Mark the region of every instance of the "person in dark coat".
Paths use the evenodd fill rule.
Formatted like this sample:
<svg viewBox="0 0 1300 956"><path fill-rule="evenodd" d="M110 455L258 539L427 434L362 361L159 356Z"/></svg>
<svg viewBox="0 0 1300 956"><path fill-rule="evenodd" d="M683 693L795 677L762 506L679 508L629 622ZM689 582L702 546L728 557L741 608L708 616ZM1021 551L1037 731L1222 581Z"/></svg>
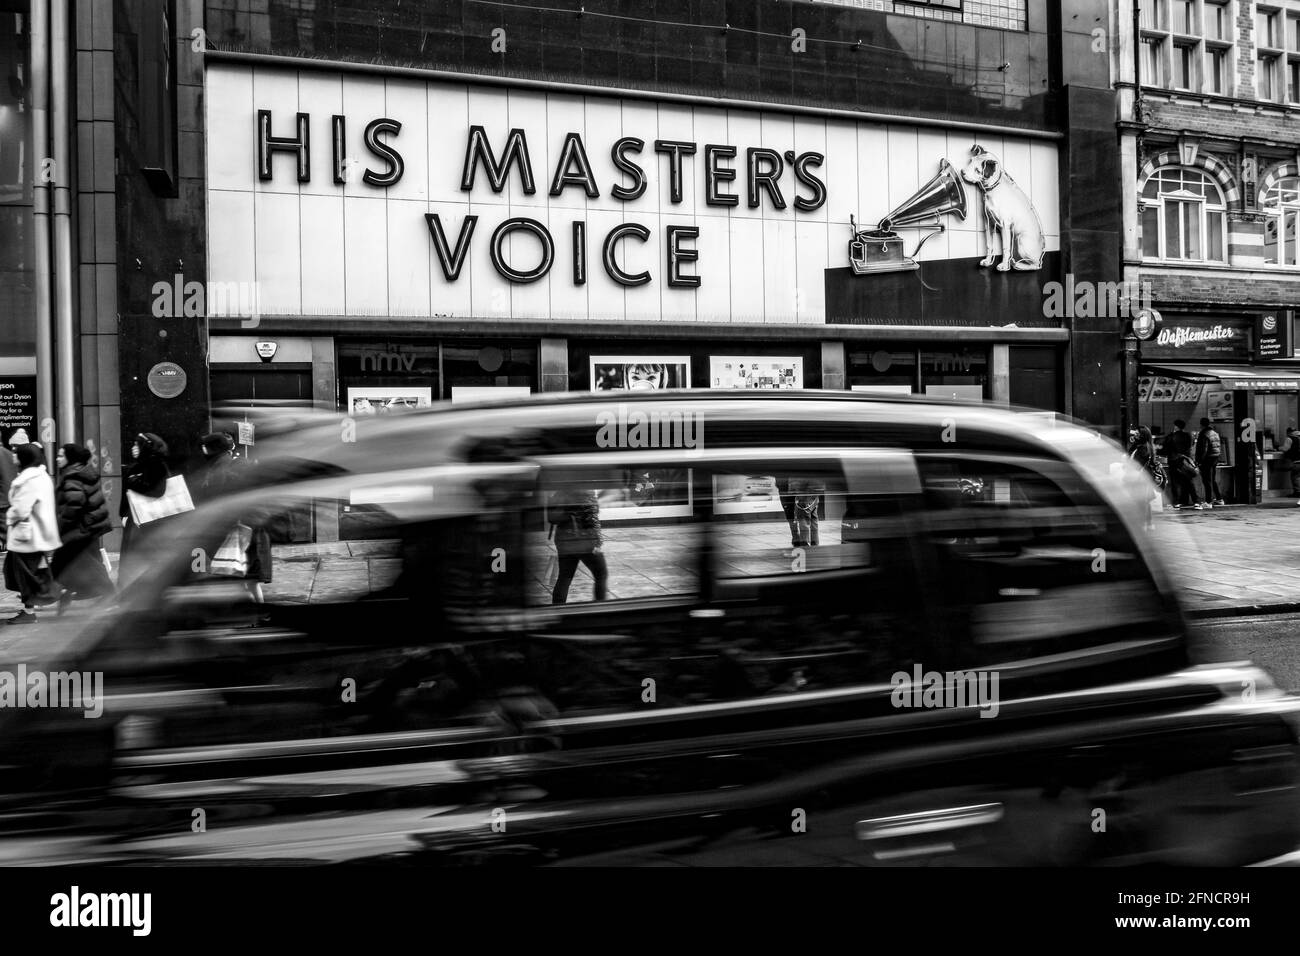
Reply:
<svg viewBox="0 0 1300 956"><path fill-rule="evenodd" d="M100 477L92 464L90 450L74 444L66 444L60 447L56 461L60 469L55 490L56 515L62 544L50 564L56 582L65 589L60 601L60 613L73 599L93 599L112 594L114 586L99 554L101 537L112 530L110 513L100 485Z"/></svg>
<svg viewBox="0 0 1300 956"><path fill-rule="evenodd" d="M151 433L139 433L133 441L130 450L132 461L124 470L123 479L124 488L120 504L119 515L122 520L123 534L121 549L121 562L125 563L129 555L139 550L143 528L137 527L131 516L129 500L126 492L133 491L150 498L162 498L166 492L167 480L172 475L167 462L168 446L158 435Z"/></svg>
<svg viewBox="0 0 1300 956"><path fill-rule="evenodd" d="M1195 459L1201 475L1206 508L1225 505L1217 481L1217 470L1221 453L1221 439L1208 418L1200 419L1201 429L1197 434L1195 442Z"/></svg>
<svg viewBox="0 0 1300 956"><path fill-rule="evenodd" d="M234 457L234 438L227 432L205 435L201 441L205 462L191 479L191 495L197 505L237 491L251 483L248 469L255 467L245 459ZM260 584L272 581L272 556L269 534L264 524L245 518L241 521L252 529L252 534L249 546L245 552L247 568L244 578L253 597L259 604L264 600Z"/></svg>
<svg viewBox="0 0 1300 956"><path fill-rule="evenodd" d="M1194 478L1184 472L1184 460L1191 470L1195 470L1195 462L1193 457L1194 443L1192 435L1185 430L1186 424L1183 419L1174 420L1174 431L1167 435L1163 444L1163 450L1168 462L1169 476L1174 500L1173 507L1177 509L1189 504L1196 510L1203 510L1203 505L1195 484Z"/></svg>
<svg viewBox="0 0 1300 956"><path fill-rule="evenodd" d="M602 549L604 540L599 515L599 493L592 489L569 489L557 493L549 505L549 522L554 526L553 534L558 557L558 573L552 594L552 604L564 604L579 563L585 564L594 578L593 601L604 601L607 595L608 568Z"/></svg>

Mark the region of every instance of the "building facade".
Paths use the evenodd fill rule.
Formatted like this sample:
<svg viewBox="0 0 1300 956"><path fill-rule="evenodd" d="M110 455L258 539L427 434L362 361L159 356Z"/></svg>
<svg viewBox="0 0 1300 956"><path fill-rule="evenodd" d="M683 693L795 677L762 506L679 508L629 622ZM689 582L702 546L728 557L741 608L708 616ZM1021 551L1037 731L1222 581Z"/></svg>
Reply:
<svg viewBox="0 0 1300 956"><path fill-rule="evenodd" d="M1115 9L1122 40L1116 47L1124 180L1124 278L1141 286L1164 322L1155 340L1130 344L1126 383L1127 420L1150 426L1159 438L1180 418L1194 431L1206 417L1220 433L1224 450L1219 484L1234 501L1251 501L1290 493L1289 475L1280 451L1288 427L1297 423L1300 365L1294 329L1300 294L1300 263L1296 251L1296 220L1300 189L1300 3L1258 3L1246 0L1122 0Z"/></svg>
<svg viewBox="0 0 1300 956"><path fill-rule="evenodd" d="M1081 307L1064 291L1120 284L1119 156L1108 40L1114 13L1104 1L1059 5L1045 0L813 2L584 2L563 15L519 2L358 3L302 0L86 0L75 4L77 303L83 346L79 382L83 436L99 443L111 479L133 434L151 430L166 438L180 467L212 424L228 425L259 405L320 407L362 416L505 389L543 391L662 387L875 389L1014 403L1073 415L1118 434L1120 322L1110 310ZM292 534L320 539L347 535L347 516L316 515Z"/></svg>

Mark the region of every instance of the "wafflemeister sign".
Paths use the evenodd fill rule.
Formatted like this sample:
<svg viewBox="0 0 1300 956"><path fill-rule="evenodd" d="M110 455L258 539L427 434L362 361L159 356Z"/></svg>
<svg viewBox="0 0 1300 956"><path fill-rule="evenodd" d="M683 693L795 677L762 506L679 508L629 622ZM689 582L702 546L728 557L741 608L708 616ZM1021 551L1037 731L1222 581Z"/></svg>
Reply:
<svg viewBox="0 0 1300 956"><path fill-rule="evenodd" d="M892 208L922 187L937 156L960 163L973 147L970 133L567 92L555 93L448 82L215 64L207 69L207 159L210 281L256 281L262 314L586 318L695 318L719 321L825 321L824 271L846 266L857 212ZM1044 241L1058 249L1056 147L1050 143L997 137L996 148L1014 161L1022 185L1044 216ZM928 242L922 260L987 256L985 231L973 217Z"/></svg>

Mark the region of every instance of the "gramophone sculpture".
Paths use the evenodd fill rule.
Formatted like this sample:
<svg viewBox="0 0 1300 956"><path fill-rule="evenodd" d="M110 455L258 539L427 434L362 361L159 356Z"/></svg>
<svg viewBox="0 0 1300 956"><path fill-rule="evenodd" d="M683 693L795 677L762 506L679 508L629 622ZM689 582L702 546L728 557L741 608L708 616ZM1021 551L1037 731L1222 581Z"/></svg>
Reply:
<svg viewBox="0 0 1300 956"><path fill-rule="evenodd" d="M964 221L966 212L966 194L960 178L949 162L943 159L938 174L878 223L876 231L858 230L854 217L850 217L854 237L849 244L849 256L853 272L858 275L915 270L920 267L913 258L928 239L946 230L939 217L951 212ZM920 240L910 256L904 254L903 240L893 228L920 224L932 230Z"/></svg>

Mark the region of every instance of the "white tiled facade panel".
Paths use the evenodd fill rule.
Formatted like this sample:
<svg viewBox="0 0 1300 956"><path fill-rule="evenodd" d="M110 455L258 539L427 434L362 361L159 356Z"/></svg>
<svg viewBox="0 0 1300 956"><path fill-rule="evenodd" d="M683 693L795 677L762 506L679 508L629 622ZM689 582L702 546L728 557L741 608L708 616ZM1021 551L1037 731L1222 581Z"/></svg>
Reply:
<svg viewBox="0 0 1300 956"><path fill-rule="evenodd" d="M1049 252L1059 249L1057 157L1054 143L1035 140L793 114L423 80L216 64L206 71L209 281L254 283L262 315L574 321L579 320L824 323L824 270L848 268L849 215L868 230L936 174L944 157L961 171L975 142L1003 158L1003 169L1031 199L1042 223ZM827 200L816 211L797 211L792 199L812 194L787 163L779 182L787 207L778 210L763 192L758 209L747 206L745 150L764 146L782 154L823 153L825 163L810 170L827 186ZM489 253L491 234L506 218L527 217L547 226L555 246L550 273L532 283L513 283L496 272ZM470 126L482 126L499 157L513 128L526 133L536 190L527 194L514 167L502 192L496 194L481 163L471 192L461 189ZM271 181L257 178L257 110L272 110L272 136L294 136L296 112L310 115L310 183L299 183L292 153L273 153ZM925 243L919 261L982 256L985 252L980 191L967 183L967 219L945 216L946 232ZM698 227L698 260L683 269L702 278L699 288L672 287L666 281L665 229L675 225ZM579 184L548 195L565 136L580 133L601 195L590 199ZM365 125L382 116L401 122L400 133L380 136L403 156L405 172L387 189L363 182L362 171L386 172L387 164L363 144ZM710 206L705 202L704 145L734 145L736 179L725 187L741 198L738 206ZM453 249L466 215L478 216L461 274L450 282L442 271L424 214L437 213ZM611 159L611 146L624 135L645 141L643 152L629 155L645 170L648 186L640 198L624 202L611 196L613 186L630 184ZM616 246L616 260L627 273L650 271L651 282L630 288L613 281L602 264L602 244L612 228L631 221L649 229L648 242L627 238ZM685 158L681 203L672 202L668 157L654 152L656 139L694 143L698 152ZM334 183L331 118L346 116L346 158L357 161L346 183ZM506 260L523 270L540 261L540 243L517 232L503 244ZM586 283L574 283L573 221L586 223ZM902 228L908 251L925 232Z"/></svg>

